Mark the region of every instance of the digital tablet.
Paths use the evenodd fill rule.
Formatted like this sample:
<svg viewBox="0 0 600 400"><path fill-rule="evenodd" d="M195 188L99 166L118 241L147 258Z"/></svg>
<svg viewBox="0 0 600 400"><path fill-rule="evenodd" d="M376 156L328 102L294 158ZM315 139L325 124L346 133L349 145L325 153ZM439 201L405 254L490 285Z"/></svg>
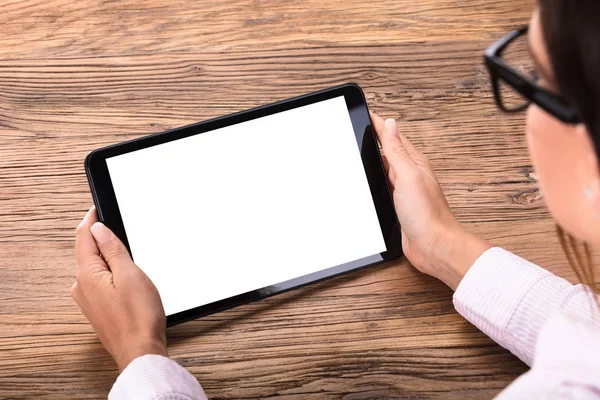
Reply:
<svg viewBox="0 0 600 400"><path fill-rule="evenodd" d="M159 290L169 326L276 294L353 270L398 258L402 254L400 228L364 96L358 85L347 84L268 105L99 149L90 153L85 160L85 168L99 219L123 241L135 262L148 276Z"/></svg>

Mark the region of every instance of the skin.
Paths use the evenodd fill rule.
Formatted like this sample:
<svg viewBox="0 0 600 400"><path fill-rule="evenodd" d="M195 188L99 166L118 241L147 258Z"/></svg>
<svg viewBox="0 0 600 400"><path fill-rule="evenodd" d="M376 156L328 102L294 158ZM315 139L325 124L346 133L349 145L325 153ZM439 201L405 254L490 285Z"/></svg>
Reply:
<svg viewBox="0 0 600 400"><path fill-rule="evenodd" d="M76 281L72 289L73 296L92 325L104 346L113 357L121 372L133 359L146 354L167 355L166 336L166 319L158 292L147 276L134 264L124 246L110 230L97 221L96 211L92 207L78 227L76 237L77 266ZM372 112L371 117L380 142L397 212L402 228L402 243L407 259L420 271L439 279L455 291L469 269L481 254L491 247L490 243L469 232L456 220L449 207L429 161L399 130L394 119L384 120ZM600 178L597 159L589 133L584 125L566 125L533 104L528 110L526 131L529 149L545 200L553 216L562 227L578 239L594 244L600 243ZM537 10L531 20L529 37L532 56L537 60L539 83L549 90L556 92L552 68L541 33Z"/></svg>
<svg viewBox="0 0 600 400"><path fill-rule="evenodd" d="M133 263L124 245L110 230L97 220L96 210L93 206L76 229L76 249L77 259L76 282L72 287L72 296L98 335L101 342L117 363L120 373L133 359L146 354L157 354L167 356L166 331L166 319L161 300L156 288L144 272Z"/></svg>
<svg viewBox="0 0 600 400"><path fill-rule="evenodd" d="M555 220L568 232L578 239L594 245L600 244L600 177L598 167L598 161L590 134L584 124L570 125L563 123L535 105L531 105L528 110L526 130L529 150L538 178L540 188L549 209ZM531 17L529 40L530 51L538 66L539 84L552 92L558 93L549 56L543 39L538 10ZM588 196L584 195L587 187Z"/></svg>

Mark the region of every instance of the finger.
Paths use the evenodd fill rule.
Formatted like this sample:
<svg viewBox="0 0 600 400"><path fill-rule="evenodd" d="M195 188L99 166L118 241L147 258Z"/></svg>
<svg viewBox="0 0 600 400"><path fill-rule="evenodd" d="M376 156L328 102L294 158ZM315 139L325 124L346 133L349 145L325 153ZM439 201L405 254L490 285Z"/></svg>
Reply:
<svg viewBox="0 0 600 400"><path fill-rule="evenodd" d="M99 250L90 231L91 226L97 221L97 216L95 207L92 207L87 213L76 229L76 256L78 267L83 267L90 265L91 261L97 261L99 258Z"/></svg>
<svg viewBox="0 0 600 400"><path fill-rule="evenodd" d="M389 175L390 171L389 161L388 163L387 159L383 153L381 156L383 163L385 172Z"/></svg>
<svg viewBox="0 0 600 400"><path fill-rule="evenodd" d="M385 121L381 117L374 113L370 111L370 115L376 132L379 137L380 134L382 137L386 128L385 125ZM384 154L382 154L382 158L386 174L387 174L391 184L395 181L395 177L392 169L391 169L388 161Z"/></svg>
<svg viewBox="0 0 600 400"><path fill-rule="evenodd" d="M400 132L398 132L398 136L411 157L412 159L414 156L418 156L422 154L412 143L405 135Z"/></svg>
<svg viewBox="0 0 600 400"><path fill-rule="evenodd" d="M412 142L401 133L398 133L401 139L407 149L413 160L417 165L431 169L430 160L425 156L423 152L414 146ZM411 126L411 133L417 136L426 137L428 133L436 129L436 127L427 122L419 122L421 123Z"/></svg>
<svg viewBox="0 0 600 400"><path fill-rule="evenodd" d="M386 158L385 155L382 155L382 159L384 166L385 171L388 177L388 180L393 191L395 188L395 175L393 169L390 168L389 163Z"/></svg>
<svg viewBox="0 0 600 400"><path fill-rule="evenodd" d="M381 143L381 137L383 134L385 130L385 122L383 118L372 112L370 112L370 116L373 123L374 129L379 140Z"/></svg>
<svg viewBox="0 0 600 400"><path fill-rule="evenodd" d="M395 176L403 175L405 171L414 168L414 163L398 134L395 120L391 119L387 119L385 122L385 129L384 129L380 139L382 143L383 152L391 168L395 174Z"/></svg>
<svg viewBox="0 0 600 400"><path fill-rule="evenodd" d="M74 300L79 304L79 296L78 285L76 281L72 286L71 289L71 293Z"/></svg>
<svg viewBox="0 0 600 400"><path fill-rule="evenodd" d="M386 128L384 119L372 112L369 112L377 134L383 136L385 132ZM392 191L395 189L395 185L394 185L396 177L393 170L390 166L389 162L384 154L382 154L382 158L384 166Z"/></svg>
<svg viewBox="0 0 600 400"><path fill-rule="evenodd" d="M411 158L415 163L428 161L427 157L418 149L411 142L406 136L399 132L398 135L402 143L407 150Z"/></svg>
<svg viewBox="0 0 600 400"><path fill-rule="evenodd" d="M414 146L408 139L405 135L398 131L397 134L413 160L416 161L416 159L427 160L423 153ZM386 125L385 127L386 121L382 118L373 112L369 112L376 131L378 135L382 135L379 132L383 133L385 131Z"/></svg>
<svg viewBox="0 0 600 400"><path fill-rule="evenodd" d="M401 141L402 141L415 165L418 167L430 177L435 178L435 173L429 159L418 149L410 142L410 140L400 133L398 134Z"/></svg>
<svg viewBox="0 0 600 400"><path fill-rule="evenodd" d="M102 257L108 265L113 273L117 274L121 271L131 266L134 266L133 262L125 246L115 234L101 222L95 222L91 228L91 232L101 253Z"/></svg>

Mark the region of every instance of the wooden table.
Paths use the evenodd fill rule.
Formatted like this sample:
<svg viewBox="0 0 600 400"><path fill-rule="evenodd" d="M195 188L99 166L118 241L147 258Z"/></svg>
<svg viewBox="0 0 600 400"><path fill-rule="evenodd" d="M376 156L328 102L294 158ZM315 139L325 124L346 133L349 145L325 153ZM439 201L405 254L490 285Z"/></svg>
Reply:
<svg viewBox="0 0 600 400"><path fill-rule="evenodd" d="M84 155L95 148L350 81L362 85L372 109L383 116L399 118L402 131L431 158L456 217L475 232L572 280L572 275L555 238L553 224L538 193L525 143L523 115L507 116L496 111L482 59L483 49L508 31L527 22L533 6L532 1L512 0L493 2L484 0L288 1L264 0L190 1L11 0L2 5L0 17L0 398L105 398L118 372L69 294L74 277L74 228L92 203L83 168ZM176 327L169 331L170 355L199 379L211 399L279 398L284 399L489 399L527 369L525 365L465 321L453 308L451 291L439 282L418 273L405 260L352 274Z"/></svg>

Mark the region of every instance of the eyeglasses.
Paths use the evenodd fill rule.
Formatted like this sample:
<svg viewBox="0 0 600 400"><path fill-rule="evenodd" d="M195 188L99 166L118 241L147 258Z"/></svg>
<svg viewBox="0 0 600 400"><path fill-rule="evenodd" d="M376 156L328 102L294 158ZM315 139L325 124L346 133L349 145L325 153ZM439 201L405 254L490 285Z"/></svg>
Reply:
<svg viewBox="0 0 600 400"><path fill-rule="evenodd" d="M489 71L495 99L499 108L505 112L512 113L523 111L533 102L550 114L564 122L573 124L581 122L575 110L571 107L560 97L537 85L534 64L529 52L527 36L528 27L524 27L506 35L487 49L484 55L485 63Z"/></svg>

